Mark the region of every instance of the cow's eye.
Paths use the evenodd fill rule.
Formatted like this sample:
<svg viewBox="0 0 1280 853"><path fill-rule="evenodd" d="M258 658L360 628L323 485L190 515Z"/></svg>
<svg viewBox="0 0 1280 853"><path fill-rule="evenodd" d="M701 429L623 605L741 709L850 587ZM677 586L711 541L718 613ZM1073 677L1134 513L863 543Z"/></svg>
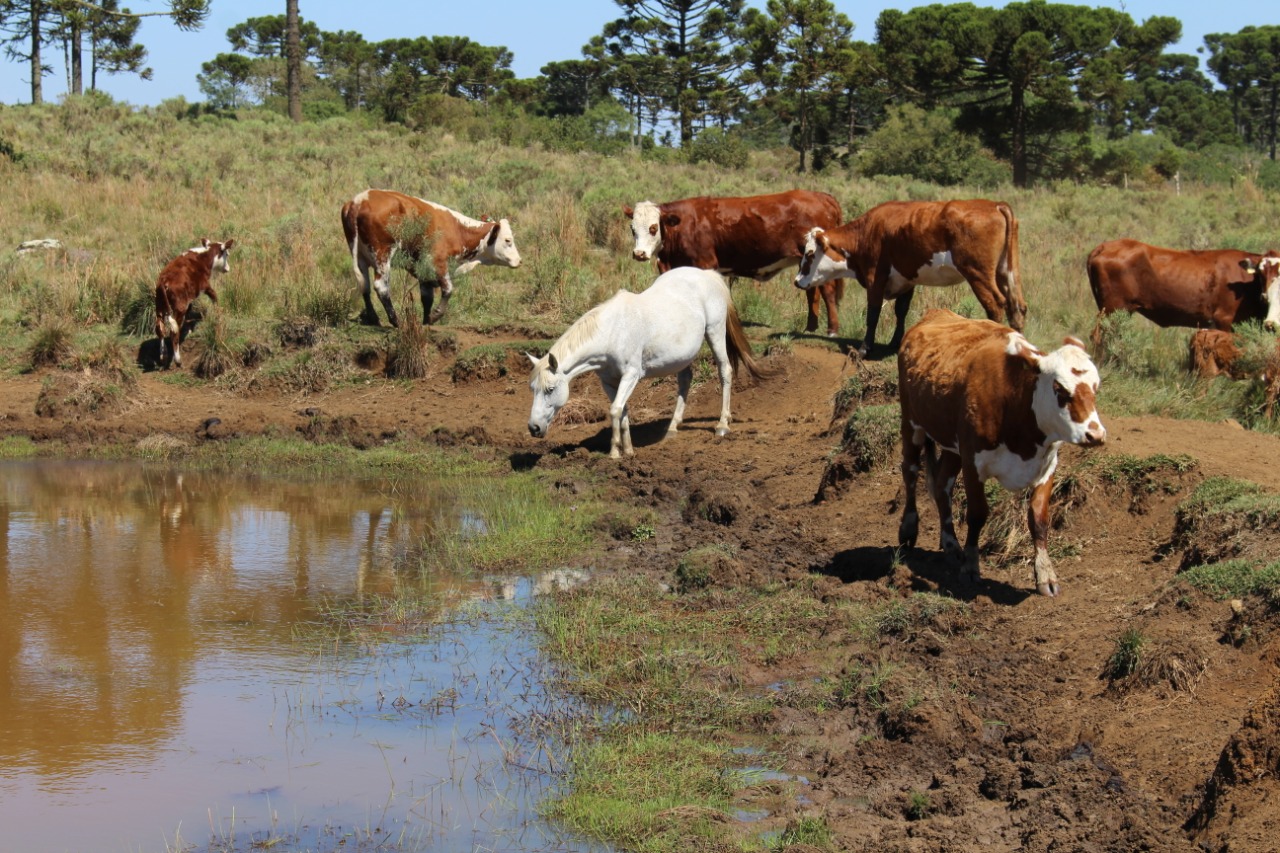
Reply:
<svg viewBox="0 0 1280 853"><path fill-rule="evenodd" d="M650 226L649 231L650 235L656 235L658 229L656 225Z"/></svg>
<svg viewBox="0 0 1280 853"><path fill-rule="evenodd" d="M1053 386L1059 407L1065 407L1071 401L1072 393L1059 383L1055 381Z"/></svg>

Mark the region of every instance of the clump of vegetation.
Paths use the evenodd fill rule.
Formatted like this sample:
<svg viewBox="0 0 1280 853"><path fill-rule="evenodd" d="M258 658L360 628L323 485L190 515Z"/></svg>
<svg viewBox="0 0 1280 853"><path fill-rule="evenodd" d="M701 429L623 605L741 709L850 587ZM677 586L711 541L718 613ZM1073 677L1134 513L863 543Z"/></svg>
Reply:
<svg viewBox="0 0 1280 853"><path fill-rule="evenodd" d="M222 311L214 310L207 314L192 336L192 340L199 346L191 367L193 375L206 380L213 380L224 374L236 364L237 359L228 339L227 324Z"/></svg>
<svg viewBox="0 0 1280 853"><path fill-rule="evenodd" d="M806 845L824 850L834 849L835 841L834 834L826 820L820 817L804 816L789 823L778 839L774 849L782 851L793 845Z"/></svg>
<svg viewBox="0 0 1280 853"><path fill-rule="evenodd" d="M1256 484L1224 477L1207 478L1177 509L1171 548L1183 551L1182 568L1237 559L1267 559L1275 553L1280 540L1280 496L1265 492Z"/></svg>
<svg viewBox="0 0 1280 853"><path fill-rule="evenodd" d="M71 327L67 323L55 320L41 325L34 333L27 348L28 362L32 370L60 365L71 360L73 353L73 335Z"/></svg>
<svg viewBox="0 0 1280 853"><path fill-rule="evenodd" d="M1128 628L1116 640L1114 650L1104 666L1104 676L1113 681L1126 678L1134 673L1138 668L1142 660L1143 651L1147 642L1142 633L1134 628Z"/></svg>
<svg viewBox="0 0 1280 853"><path fill-rule="evenodd" d="M717 577L722 577L733 569L736 559L733 549L728 545L718 543L710 545L701 546L687 552L680 558L675 571L676 587L679 592L684 593L705 588L716 582Z"/></svg>
<svg viewBox="0 0 1280 853"><path fill-rule="evenodd" d="M890 362L862 363L857 371L845 379L833 399L833 412L829 431L836 429L841 424L846 424L854 408L869 403L885 404L896 401L898 392L897 385L898 381L896 365Z"/></svg>
<svg viewBox="0 0 1280 853"><path fill-rule="evenodd" d="M427 376L429 365L427 353L428 340L426 330L413 311L407 311L398 328L393 329L389 336L384 370L388 378L399 379L418 379Z"/></svg>
<svg viewBox="0 0 1280 853"><path fill-rule="evenodd" d="M909 794L905 810L905 814L909 820L915 821L922 820L928 816L932 810L931 800L927 793L914 788Z"/></svg>
<svg viewBox="0 0 1280 853"><path fill-rule="evenodd" d="M1274 604L1280 604L1280 562L1265 562L1250 560L1236 559L1205 565L1194 566L1178 575L1178 581L1189 585L1217 599L1242 598L1249 596L1259 596Z"/></svg>

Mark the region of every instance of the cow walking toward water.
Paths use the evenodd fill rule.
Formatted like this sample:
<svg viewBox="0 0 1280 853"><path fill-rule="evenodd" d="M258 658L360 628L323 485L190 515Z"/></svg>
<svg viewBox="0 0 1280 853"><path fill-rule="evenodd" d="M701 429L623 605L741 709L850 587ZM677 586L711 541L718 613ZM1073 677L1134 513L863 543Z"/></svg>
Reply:
<svg viewBox="0 0 1280 853"><path fill-rule="evenodd" d="M454 286L452 275L461 275L484 263L519 268L521 261L508 220L477 220L436 203L390 190L366 189L342 206L342 225L364 301L361 321L370 325L381 325L371 300L371 290L377 294L393 327L399 323L392 299L390 284L391 259L399 252L405 253L411 261L406 270L418 282L423 309L423 324L432 324L444 317ZM442 293L439 308L433 311L434 289L437 285ZM451 275L449 264L458 263Z"/></svg>
<svg viewBox="0 0 1280 853"><path fill-rule="evenodd" d="M942 202L884 202L838 228L815 228L808 236L794 285L806 290L842 276L853 276L867 291L866 332L859 352L865 356L872 350L884 299L895 299L896 326L889 347L894 350L901 342L916 286L953 286L967 281L991 321L1004 315L1015 330L1022 330L1027 309L1019 277L1018 221L1007 203L979 199Z"/></svg>
<svg viewBox="0 0 1280 853"><path fill-rule="evenodd" d="M214 272L230 272L229 253L235 244L234 238L219 243L203 239L201 245L190 249L170 261L160 273L155 290L155 328L158 339L160 365L168 368L170 361L181 368L181 335L190 306L201 293L207 294L212 302L217 303L217 295L212 286L211 279ZM166 354L166 340L169 345Z"/></svg>
<svg viewBox="0 0 1280 853"><path fill-rule="evenodd" d="M1078 339L1068 337L1061 348L1044 354L1019 333L992 321L966 319L944 309L933 309L905 334L898 359L905 503L899 529L899 543L910 548L916 544L919 522L915 491L923 453L926 481L939 511L941 550L962 564L962 575L971 580L979 576L978 538L990 512L982 484L992 477L1008 490L1031 489L1027 519L1035 550L1034 576L1037 589L1044 595L1057 595L1059 583L1047 550L1050 496L1061 443L1098 446L1107 438L1095 404L1100 375ZM952 492L958 476L962 477L967 503L967 537L962 549L956 536L951 511Z"/></svg>
<svg viewBox="0 0 1280 853"><path fill-rule="evenodd" d="M745 277L762 282L800 261L806 234L814 227L834 228L843 221L839 201L827 193L792 189L786 192L746 197L698 197L663 203L644 201L623 208L634 236L633 259L645 262L656 258L660 274L682 265L715 270L725 275ZM843 280L833 280L808 293L807 332L817 331L820 302L826 305L828 335L834 337L839 329L838 305L843 293Z"/></svg>

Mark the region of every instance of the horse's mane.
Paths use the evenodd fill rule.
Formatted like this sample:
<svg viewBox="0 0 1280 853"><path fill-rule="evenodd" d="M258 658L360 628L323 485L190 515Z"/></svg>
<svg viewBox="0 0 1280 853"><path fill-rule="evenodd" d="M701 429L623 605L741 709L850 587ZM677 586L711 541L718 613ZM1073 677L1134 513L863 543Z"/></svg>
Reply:
<svg viewBox="0 0 1280 853"><path fill-rule="evenodd" d="M592 340L598 332L600 313L606 302L592 308L573 323L549 349L549 354L554 355L558 363L563 365L572 363L574 354L585 344ZM542 369L535 378L539 390L546 390L550 373Z"/></svg>

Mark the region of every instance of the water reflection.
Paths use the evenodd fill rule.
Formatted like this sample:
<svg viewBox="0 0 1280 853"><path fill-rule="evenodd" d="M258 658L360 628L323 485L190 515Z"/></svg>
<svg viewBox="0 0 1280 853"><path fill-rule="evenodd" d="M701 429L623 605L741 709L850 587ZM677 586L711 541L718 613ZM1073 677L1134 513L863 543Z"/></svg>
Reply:
<svg viewBox="0 0 1280 853"><path fill-rule="evenodd" d="M540 765L512 721L549 710L531 640L482 612L423 643L383 642L363 653L318 659L293 637L297 625L314 619L319 601L386 594L396 587L396 558L433 533L484 523L427 487L354 482L321 484L169 471L127 463L0 463L0 818L6 850L157 850L284 837L304 846L333 849L352 839L400 839L401 849L585 850L530 817L546 778L511 768ZM452 581L441 593L487 600L529 598L535 581Z"/></svg>

